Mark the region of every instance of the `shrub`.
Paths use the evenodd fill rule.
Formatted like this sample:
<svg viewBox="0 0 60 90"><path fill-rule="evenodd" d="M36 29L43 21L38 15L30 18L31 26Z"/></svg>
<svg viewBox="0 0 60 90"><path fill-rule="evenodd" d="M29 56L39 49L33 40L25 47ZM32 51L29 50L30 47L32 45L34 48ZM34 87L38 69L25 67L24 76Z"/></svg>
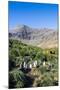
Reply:
<svg viewBox="0 0 60 90"><path fill-rule="evenodd" d="M18 70L13 70L15 71L11 71L9 74L9 88L20 88L24 87L26 79L25 80L25 76L23 72Z"/></svg>

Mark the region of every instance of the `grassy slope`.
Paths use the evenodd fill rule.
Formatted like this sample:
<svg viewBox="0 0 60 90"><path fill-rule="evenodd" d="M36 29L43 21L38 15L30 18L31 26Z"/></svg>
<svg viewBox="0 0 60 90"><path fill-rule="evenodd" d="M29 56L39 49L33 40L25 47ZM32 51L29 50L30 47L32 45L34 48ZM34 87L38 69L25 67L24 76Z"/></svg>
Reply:
<svg viewBox="0 0 60 90"><path fill-rule="evenodd" d="M32 76L33 78L33 82L31 86L35 87L36 86L45 86L58 85L58 49L56 48L47 49L43 49L36 47L30 46L22 43L16 40L9 40L9 72L16 71L17 68L16 65L20 66L19 65L20 63L24 61L26 56L29 56L29 62L32 62L34 60L38 60L38 62L39 67L34 69L34 67L29 73L25 74L27 73L22 72L26 75L27 78L27 74L31 79ZM42 63L42 60L45 55L47 59L47 64L46 65L44 68L43 65L39 64L41 61ZM24 84L21 84L24 82L21 82L20 86L19 85L19 84L14 86L14 87L18 87L19 88L20 87L26 87L25 86L27 87L30 85L27 86L26 85L24 86ZM52 66L50 70L48 65L47 65L49 62ZM56 53L52 53L51 55L50 51L54 52ZM28 81L27 82L30 84ZM17 81L16 84L18 83ZM14 72L16 73L18 72Z"/></svg>

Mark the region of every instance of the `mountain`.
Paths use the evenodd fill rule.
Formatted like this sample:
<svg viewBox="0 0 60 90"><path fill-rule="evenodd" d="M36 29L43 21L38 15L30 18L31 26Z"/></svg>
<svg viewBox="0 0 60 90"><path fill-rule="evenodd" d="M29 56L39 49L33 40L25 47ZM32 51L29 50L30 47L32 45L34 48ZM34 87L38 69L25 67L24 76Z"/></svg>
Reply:
<svg viewBox="0 0 60 90"><path fill-rule="evenodd" d="M9 32L9 38L16 39L20 40L21 41L26 44L36 46L43 48L51 48L58 47L58 31L57 30L49 29L46 28L42 29L32 28L25 25L20 25L18 26L12 30L10 31Z"/></svg>

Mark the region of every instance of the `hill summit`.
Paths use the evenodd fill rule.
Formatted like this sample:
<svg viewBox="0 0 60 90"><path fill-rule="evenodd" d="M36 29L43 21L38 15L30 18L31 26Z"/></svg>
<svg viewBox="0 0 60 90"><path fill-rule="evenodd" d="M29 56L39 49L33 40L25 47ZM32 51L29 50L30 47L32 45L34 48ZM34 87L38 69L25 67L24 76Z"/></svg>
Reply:
<svg viewBox="0 0 60 90"><path fill-rule="evenodd" d="M56 30L44 28L42 29L36 28L32 28L26 25L20 25L14 28L14 29L9 31L9 38L16 39L21 41L26 44L35 46L43 48L53 48L58 47L58 31Z"/></svg>

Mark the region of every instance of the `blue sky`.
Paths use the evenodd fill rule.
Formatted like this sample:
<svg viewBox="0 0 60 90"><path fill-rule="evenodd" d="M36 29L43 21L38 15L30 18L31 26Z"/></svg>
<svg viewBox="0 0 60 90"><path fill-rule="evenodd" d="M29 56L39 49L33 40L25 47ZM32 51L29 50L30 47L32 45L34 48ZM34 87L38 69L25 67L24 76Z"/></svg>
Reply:
<svg viewBox="0 0 60 90"><path fill-rule="evenodd" d="M18 25L23 25L24 24L34 28L46 28L53 29L57 29L57 25L58 25L57 21L58 15L58 5L56 4L47 4L39 3L35 3L21 2L9 1L8 4L8 12L9 26L10 29L16 27Z"/></svg>

